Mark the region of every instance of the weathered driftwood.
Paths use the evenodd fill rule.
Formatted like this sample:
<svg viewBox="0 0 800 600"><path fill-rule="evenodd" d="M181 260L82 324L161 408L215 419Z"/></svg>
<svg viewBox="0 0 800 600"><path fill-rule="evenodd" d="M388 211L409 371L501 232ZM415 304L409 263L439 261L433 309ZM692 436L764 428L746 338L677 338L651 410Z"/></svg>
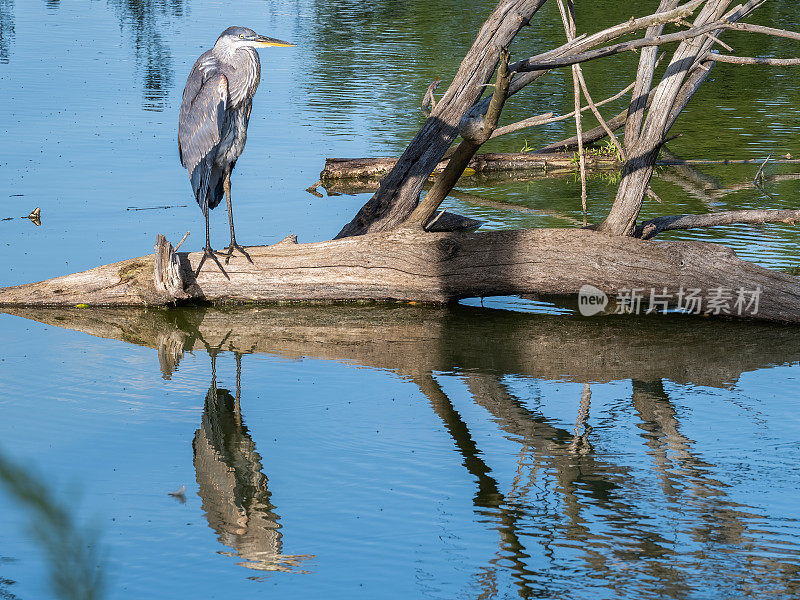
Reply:
<svg viewBox="0 0 800 600"><path fill-rule="evenodd" d="M577 166L574 153L558 153L537 154L525 153L488 153L476 154L466 167L477 173L490 173L534 170L548 172L561 172L575 170ZM384 158L327 158L319 179L323 182L334 179L363 178L381 178L391 171L398 159L390 157ZM615 154L592 154L586 156L587 167L593 169L619 169L622 163ZM440 174L448 164L449 158L438 163L432 173Z"/></svg>
<svg viewBox="0 0 800 600"><path fill-rule="evenodd" d="M253 263L236 256L223 270L208 260L196 274L203 253L180 253L160 259L160 265L178 265L184 296L176 298L163 287L156 288L155 254L37 283L0 289L0 305L143 305L166 304L185 299L214 302L405 300L443 303L466 297L514 294L575 295L584 284L593 285L613 296L621 289L638 288L677 295L680 289L698 288L707 291L715 288L761 290L759 314L741 316L773 321L800 322L800 278L772 271L739 259L732 250L720 245L697 242L647 241L621 236L610 236L588 230L560 229L517 230L476 233L427 233L408 229L310 244L296 244L289 238L275 245L248 248ZM163 253L163 241L156 254Z"/></svg>

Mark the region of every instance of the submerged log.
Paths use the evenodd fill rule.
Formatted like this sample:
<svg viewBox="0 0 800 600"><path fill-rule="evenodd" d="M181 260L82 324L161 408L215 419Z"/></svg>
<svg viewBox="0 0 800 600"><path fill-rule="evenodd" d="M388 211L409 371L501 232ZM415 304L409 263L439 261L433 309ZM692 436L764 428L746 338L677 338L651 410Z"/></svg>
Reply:
<svg viewBox="0 0 800 600"><path fill-rule="evenodd" d="M574 153L561 152L544 154L516 153L488 153L476 154L466 168L478 173L512 172L517 171L569 172L577 169ZM327 158L324 169L320 174L320 179L323 183L332 179L363 178L380 178L387 174L394 166L398 159L390 157L381 158ZM587 167L593 169L620 169L621 163L615 154L597 154L591 153L586 156ZM450 160L446 159L438 163L432 173L437 174L442 172Z"/></svg>
<svg viewBox="0 0 800 600"><path fill-rule="evenodd" d="M640 289L675 298L693 288L709 295L714 289L759 291L758 313L737 315L743 318L800 323L800 278L770 270L739 259L731 249L712 243L642 240L579 229L538 229L509 231L432 233L406 229L302 245L290 238L274 245L247 248L253 262L236 255L227 266L203 259L203 253L164 253L164 239L155 254L41 282L0 289L0 305L140 305L165 305L185 300L216 303L287 301L320 302L349 301L415 301L445 303L462 298L516 294L574 295L587 283L615 298L621 290ZM177 276L180 280L178 296L155 282ZM155 274L156 255L160 269L171 269L171 274Z"/></svg>

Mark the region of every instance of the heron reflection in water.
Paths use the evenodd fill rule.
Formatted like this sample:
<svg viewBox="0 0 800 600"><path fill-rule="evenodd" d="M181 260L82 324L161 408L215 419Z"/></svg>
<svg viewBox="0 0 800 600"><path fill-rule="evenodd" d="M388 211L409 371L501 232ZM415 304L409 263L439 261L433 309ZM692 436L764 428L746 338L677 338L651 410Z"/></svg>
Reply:
<svg viewBox="0 0 800 600"><path fill-rule="evenodd" d="M235 396L216 385L216 351L210 350L212 365L212 381L206 396L200 429L196 431L193 442L194 466L205 513L210 527L217 532L219 541L233 550L222 554L244 558L241 565L254 570L296 572L296 568L308 555L282 555L282 534L280 530L279 517L270 501L267 478L262 471L261 458L242 418L240 407L241 381L241 354L235 353L237 369Z"/></svg>

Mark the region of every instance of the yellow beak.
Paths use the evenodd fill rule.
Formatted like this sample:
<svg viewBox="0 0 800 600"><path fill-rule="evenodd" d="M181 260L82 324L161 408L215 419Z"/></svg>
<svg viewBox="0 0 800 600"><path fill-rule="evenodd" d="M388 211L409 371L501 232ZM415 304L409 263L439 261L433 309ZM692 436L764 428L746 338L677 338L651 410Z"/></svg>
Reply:
<svg viewBox="0 0 800 600"><path fill-rule="evenodd" d="M258 36L255 41L259 47L294 47L295 44L277 39L264 36Z"/></svg>

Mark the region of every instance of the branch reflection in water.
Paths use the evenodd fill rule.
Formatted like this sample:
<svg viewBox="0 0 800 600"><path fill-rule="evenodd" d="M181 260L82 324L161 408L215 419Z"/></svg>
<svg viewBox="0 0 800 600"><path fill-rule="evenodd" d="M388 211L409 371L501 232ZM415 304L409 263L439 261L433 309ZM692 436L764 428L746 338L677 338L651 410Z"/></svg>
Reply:
<svg viewBox="0 0 800 600"><path fill-rule="evenodd" d="M682 431L678 407L668 391L671 385L687 384L729 389L743 373L800 360L800 332L793 328L681 318L595 320L513 313L475 308L331 307L172 310L168 311L6 309L12 313L46 323L157 348L163 376L170 377L184 351L207 350L212 358L212 382L194 443L197 478L210 525L247 566L269 570L296 567L304 557L282 555L278 517L270 499L260 457L241 417L239 376L235 395L216 387L215 359L218 351L232 351L238 359L242 353L264 353L289 359L314 358L382 369L415 383L436 416L474 486L474 519L496 535L494 556L471 566L473 593L489 598L512 585L520 597L573 597L577 585L583 595L617 589L638 598L682 598L708 590L788 597L800 594L800 553L791 519L774 522L764 510L747 506L729 496L737 477L704 459L697 443ZM506 484L470 424L477 408L516 450L513 478ZM649 466L630 461L630 453L609 452L611 429L602 423L622 416L632 422ZM548 417L544 393L550 382L577 383L571 425ZM597 385L621 381L630 383L615 405L598 420ZM473 403L461 410L450 385Z"/></svg>

